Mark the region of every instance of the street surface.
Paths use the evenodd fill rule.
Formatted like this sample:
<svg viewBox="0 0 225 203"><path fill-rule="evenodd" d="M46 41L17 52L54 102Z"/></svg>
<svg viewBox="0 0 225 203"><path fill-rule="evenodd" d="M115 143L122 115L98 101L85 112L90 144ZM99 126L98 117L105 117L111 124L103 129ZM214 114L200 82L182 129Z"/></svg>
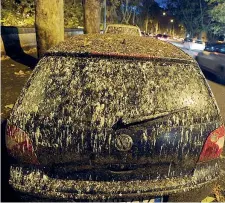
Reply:
<svg viewBox="0 0 225 203"><path fill-rule="evenodd" d="M1 112L1 119L6 119L9 115L10 111L18 96L24 84L27 80L32 72L31 68L22 64L21 62L5 57L1 59L1 79L2 89L1 94L2 92L1 107L2 111ZM225 86L218 83L214 77L210 73L204 73L207 79L209 85L215 97L219 107L224 121L225 121ZM223 194L225 190L225 175L224 175L220 180L219 184L215 190L213 195L214 197L218 195L224 199L225 194ZM182 48L182 44L178 42L172 42L174 44L182 49L193 57L194 57L197 51L192 51L186 50ZM28 54L36 57L34 50ZM224 161L224 157L222 166L224 167L225 165ZM225 152L222 156L225 157Z"/></svg>
<svg viewBox="0 0 225 203"><path fill-rule="evenodd" d="M185 52L194 58L200 51L196 50L190 50L183 48L183 43L182 43L178 41L173 41L175 40L169 42L176 46L180 48Z"/></svg>

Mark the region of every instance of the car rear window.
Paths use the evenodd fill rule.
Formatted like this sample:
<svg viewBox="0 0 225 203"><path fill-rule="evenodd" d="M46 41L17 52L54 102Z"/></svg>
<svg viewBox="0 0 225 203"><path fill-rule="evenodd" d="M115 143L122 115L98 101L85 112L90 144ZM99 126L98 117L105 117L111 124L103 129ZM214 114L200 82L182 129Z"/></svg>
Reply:
<svg viewBox="0 0 225 203"><path fill-rule="evenodd" d="M223 44L224 45L220 44L222 45L216 47L216 52L225 54L225 45Z"/></svg>
<svg viewBox="0 0 225 203"><path fill-rule="evenodd" d="M106 32L104 33L117 34L126 34L131 35L140 36L140 32L138 28L134 27L124 26L109 26L106 28Z"/></svg>
<svg viewBox="0 0 225 203"><path fill-rule="evenodd" d="M20 96L13 111L12 118L21 118L24 124L32 117L44 117L61 119L61 122L74 123L74 125L82 125L86 121L92 124L107 127L111 127L118 119L123 118L124 121L129 122L133 119L157 115L163 112L169 112L185 108L189 109L182 116L192 122L199 122L199 118L203 122L216 120L218 116L216 105L203 76L196 63L180 63L160 61L154 61L135 59L88 57L56 56L45 56L39 63Z"/></svg>
<svg viewBox="0 0 225 203"><path fill-rule="evenodd" d="M218 44L207 44L204 50L207 51L212 52L225 53L225 44L221 44L217 43Z"/></svg>
<svg viewBox="0 0 225 203"><path fill-rule="evenodd" d="M203 44L203 42L199 40L196 40L195 43L199 44Z"/></svg>
<svg viewBox="0 0 225 203"><path fill-rule="evenodd" d="M193 39L189 38L185 38L185 40L183 41L189 42L193 42Z"/></svg>

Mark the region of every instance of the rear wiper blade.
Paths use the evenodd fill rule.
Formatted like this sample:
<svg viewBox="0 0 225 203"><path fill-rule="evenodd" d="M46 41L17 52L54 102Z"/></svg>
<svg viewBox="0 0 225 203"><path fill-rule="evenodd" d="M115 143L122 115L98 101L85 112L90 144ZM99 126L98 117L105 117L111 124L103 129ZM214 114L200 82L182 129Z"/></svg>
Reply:
<svg viewBox="0 0 225 203"><path fill-rule="evenodd" d="M171 115L172 114L177 113L182 111L186 111L188 108L189 107L184 107L182 108L167 112L163 112L153 115L147 116L143 116L135 119L135 118L127 120L125 120L122 118L121 118L111 127L115 130L125 128L132 126L141 124L152 121L160 119Z"/></svg>

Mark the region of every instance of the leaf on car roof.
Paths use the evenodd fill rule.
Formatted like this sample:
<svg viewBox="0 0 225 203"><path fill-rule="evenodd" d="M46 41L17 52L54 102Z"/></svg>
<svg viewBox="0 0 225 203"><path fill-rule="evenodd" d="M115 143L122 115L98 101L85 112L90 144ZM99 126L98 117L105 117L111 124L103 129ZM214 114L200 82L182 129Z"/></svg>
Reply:
<svg viewBox="0 0 225 203"><path fill-rule="evenodd" d="M200 202L203 202L201 203L206 202L211 202L215 200L215 198L213 197L208 196Z"/></svg>
<svg viewBox="0 0 225 203"><path fill-rule="evenodd" d="M13 108L13 104L8 104L10 105L6 105L5 108L9 108L12 109Z"/></svg>

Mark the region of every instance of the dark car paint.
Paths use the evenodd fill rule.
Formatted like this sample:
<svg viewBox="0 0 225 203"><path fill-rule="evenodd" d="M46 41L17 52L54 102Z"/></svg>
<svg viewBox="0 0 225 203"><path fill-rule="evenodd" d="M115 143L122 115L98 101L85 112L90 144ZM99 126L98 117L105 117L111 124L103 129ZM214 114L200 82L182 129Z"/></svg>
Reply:
<svg viewBox="0 0 225 203"><path fill-rule="evenodd" d="M211 52L217 51L216 52L225 46L225 43L208 43L210 42L206 43L205 49L203 50Z"/></svg>
<svg viewBox="0 0 225 203"><path fill-rule="evenodd" d="M15 191L9 184L10 174L10 167L11 161L7 151L6 144L5 136L4 135L6 134L6 130L7 120L5 119L3 120L1 120L1 201L4 202L18 202L20 201L20 197L19 196Z"/></svg>
<svg viewBox="0 0 225 203"><path fill-rule="evenodd" d="M222 60L225 56L225 43L207 43L205 47L204 52L200 52L195 58L199 65L202 70L209 72L215 75L215 76L217 80L220 84L225 84L225 68L224 61Z"/></svg>
<svg viewBox="0 0 225 203"><path fill-rule="evenodd" d="M202 147L208 135L222 124L216 103L203 75L194 61L174 59L174 63L168 58L163 59L129 58L113 56L107 58L91 55L65 54L53 51L50 55L46 55L38 64L33 75L22 92L14 108L9 121L9 125L14 125L26 132L31 139L38 159L41 165L36 166L33 173L31 169L35 166L17 163L18 168L12 169L11 174L11 183L17 190L33 192L37 195L45 196L44 191L47 186L50 196L63 197L63 193L71 193L66 190L52 191L58 188L50 188L45 184L39 184L41 188L35 189L38 179L43 183L51 179L55 182L62 180L69 183L62 184L74 193L71 198L79 199L79 192L74 192L70 187L74 180L79 180L77 187L83 187L81 193L86 198L102 199L102 191L98 193L97 185L102 189L108 198L118 196L121 192L120 188L133 181L136 185L127 190L130 196L138 191L137 187L144 188L147 180L151 184L158 180L165 181L165 186L155 190L149 186L148 195L160 195L183 189L188 182L194 178L193 187L197 187L200 183L204 184L216 178L219 172L217 160L206 163L214 169L206 171L205 176L198 171L205 170L205 164L197 164ZM132 148L126 151L118 150L115 144L118 135L128 135L133 141ZM110 187L106 182L111 183L115 181L115 193L110 192ZM86 191L88 184L93 184L93 194ZM186 176L190 177L178 183L177 176L182 178ZM172 179L175 186L171 188L167 182ZM32 179L30 184L25 185L21 182L29 182L29 174ZM147 91L155 100L145 97ZM95 85L99 81L102 86ZM17 172L24 175L16 176ZM31 112L35 109L38 105L38 110ZM103 123L101 114L105 118ZM98 185L96 181L103 181ZM122 119L122 123L117 122ZM64 198L69 198L66 194Z"/></svg>
<svg viewBox="0 0 225 203"><path fill-rule="evenodd" d="M183 40L183 44L185 42L193 42L193 39L191 38L186 38Z"/></svg>

